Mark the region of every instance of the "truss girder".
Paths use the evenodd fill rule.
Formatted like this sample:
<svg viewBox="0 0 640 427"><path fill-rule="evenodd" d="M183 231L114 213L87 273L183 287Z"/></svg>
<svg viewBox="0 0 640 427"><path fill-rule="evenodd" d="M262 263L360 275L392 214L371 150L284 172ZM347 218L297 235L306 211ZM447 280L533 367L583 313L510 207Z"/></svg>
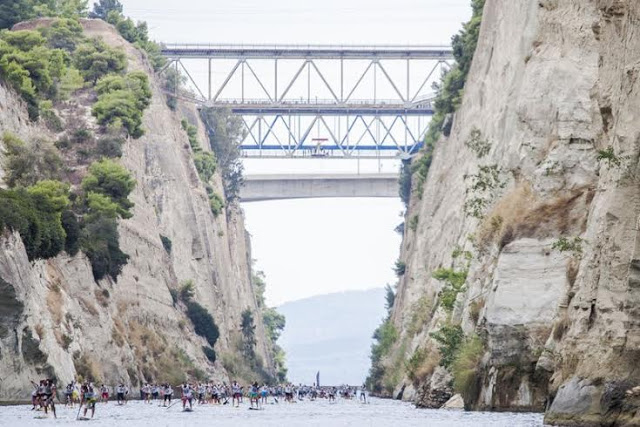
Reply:
<svg viewBox="0 0 640 427"><path fill-rule="evenodd" d="M417 110L417 114L431 115L430 103L431 99L426 95L421 95L424 88L438 70L450 66L445 60L438 60L420 69L421 73L420 77L424 76L417 90L411 90L410 71L411 59L406 59L407 66L406 81L392 76L379 58L369 58L366 66L353 85L346 85L344 70L344 59L340 59L340 70L337 83L332 84L313 58L305 58L293 76L288 82L283 91L278 92L278 62L282 58L273 58L274 63L272 69L276 69L274 83L266 84L267 78L261 75L247 58L239 58L224 79L219 87L213 87L212 70L216 68L209 58L207 90L203 90L181 58L173 59L161 72L167 69L172 65L183 70L194 89L199 103L211 108L232 106L237 109L268 108L272 110L280 108L304 110L311 106L315 108L332 108L338 110L354 109L354 104L376 110L391 110L392 115L400 110ZM378 70L391 89L396 99L381 99L377 96ZM241 94L222 99L222 95L234 78L240 80ZM306 85L306 97L301 99L287 98L292 87ZM247 97L244 91L249 79L257 83L260 92ZM354 94L359 90L372 91L365 99L354 100ZM373 73L373 88L363 88L363 81ZM318 99L317 94L325 89L330 95L330 99ZM312 83L312 75L319 77L320 86ZM401 92L400 87L406 87L406 95Z"/></svg>
<svg viewBox="0 0 640 427"><path fill-rule="evenodd" d="M350 158L407 158L415 154L422 146L422 137L428 128L428 119L419 125L410 124L407 117L399 115L391 119L387 116L366 117L362 115L347 117L346 123L342 122L336 127L327 116L321 115L314 116L303 126L299 124L297 128L292 128L291 122L296 120L299 116L276 114L269 116L257 116L249 120L243 116L242 121L246 135L241 147L243 157L247 158L286 157L290 158L309 157ZM310 135L317 130L328 136L320 143ZM404 135L404 139L398 139L398 133ZM283 135L288 141L282 142Z"/></svg>
<svg viewBox="0 0 640 427"><path fill-rule="evenodd" d="M304 157L319 149L335 158L366 157L408 157L417 152L428 129L427 117L433 115L432 98L425 89L438 70L449 69L453 59L451 47L418 47L384 46L373 47L185 45L171 45L162 49L169 62L160 73L172 67L184 72L194 91L168 94L197 104L202 108L227 108L241 117L247 134L242 146L244 157ZM197 59L207 61L201 69L209 69L204 85L193 78L195 71L188 69ZM316 147L310 134L317 129L324 137L322 147ZM379 81L386 86L386 93L394 99L380 99ZM213 84L213 74L225 69L221 83ZM289 71L295 71L286 78L279 73L283 63ZM346 126L332 127L330 121L343 123L346 118ZM323 69L323 64L328 67L335 66L332 72ZM301 126L300 118L305 120L305 128ZM327 99L318 99L321 92ZM224 97L230 92L234 93L233 97ZM349 73L345 79L345 66Z"/></svg>

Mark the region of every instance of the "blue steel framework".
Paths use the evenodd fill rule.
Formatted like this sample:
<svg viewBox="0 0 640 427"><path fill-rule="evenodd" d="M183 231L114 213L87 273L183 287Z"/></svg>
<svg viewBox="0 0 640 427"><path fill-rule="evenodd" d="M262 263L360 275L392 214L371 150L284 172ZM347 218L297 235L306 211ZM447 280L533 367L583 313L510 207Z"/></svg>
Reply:
<svg viewBox="0 0 640 427"><path fill-rule="evenodd" d="M227 108L242 117L247 134L242 146L244 157L331 157L358 158L406 157L416 153L421 146L428 123L428 116L433 115L432 98L419 96L437 70L453 59L451 48L440 46L331 46L253 45L249 46L227 45L164 45L163 54L170 60L165 69L173 66L177 71L182 70L195 88L196 94L182 95L204 108ZM207 96L200 88L183 62L184 59L208 60L208 79ZM352 87L345 87L344 71L346 62L368 60L368 65ZM235 64L218 89L213 87L212 74L215 60L236 60ZM279 91L278 65L285 60L302 62L283 91ZM316 63L317 59L339 61L339 88L331 85ZM406 80L403 85L398 85L381 61L406 61ZM273 60L274 80L268 85L252 66L250 60ZM373 74L371 99L357 100L352 97L369 73ZM429 61L430 67L421 69L420 84L416 91L411 88L411 64L417 61ZM378 99L378 73L387 80L396 95L397 99ZM237 98L223 99L221 95L232 79L239 73L241 92ZM296 83L304 79L307 75L307 99L293 99L287 96ZM245 81L248 73L257 82L262 92L258 98L246 98ZM311 74L318 77L324 90L331 94L331 99L316 99ZM328 137L321 147L310 140L313 129L326 129ZM305 116L306 122L303 127L300 118ZM329 123L333 117L333 128Z"/></svg>

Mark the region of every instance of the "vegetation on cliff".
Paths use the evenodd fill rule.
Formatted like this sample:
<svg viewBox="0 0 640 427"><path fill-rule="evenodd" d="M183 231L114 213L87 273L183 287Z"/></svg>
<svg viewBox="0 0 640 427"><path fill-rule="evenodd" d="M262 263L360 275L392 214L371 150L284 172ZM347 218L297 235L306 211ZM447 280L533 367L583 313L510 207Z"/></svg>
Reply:
<svg viewBox="0 0 640 427"><path fill-rule="evenodd" d="M2 226L19 232L25 244L30 259L50 258L65 250L73 256L80 249L90 258L96 281L108 275L115 281L129 257L120 250L117 223L119 218L130 218L133 205L127 198L136 184L127 171L109 158L121 156L121 146L127 136L134 138L142 136L142 113L150 104L151 94L147 75L139 72L126 74L127 61L124 52L109 47L99 39L88 39L82 33L82 28L75 18L59 18L34 30L0 32L0 79L22 96L26 103L30 118L35 121L40 120L58 136L54 143L45 139L24 140L7 133L1 138L5 151L4 167L9 190L2 190L0 197L6 200L0 218ZM66 107L61 102L80 92L96 95L97 100L92 107L92 112L101 126L98 139L81 117L67 123L57 116L57 111ZM58 210L50 209L43 191L52 191L63 187L68 201ZM80 175L69 165L70 161L77 164ZM81 178L81 185L71 184Z"/></svg>
<svg viewBox="0 0 640 427"><path fill-rule="evenodd" d="M36 18L47 17L78 18L87 16L88 0L11 0L0 3L0 30L10 28L17 23Z"/></svg>
<svg viewBox="0 0 640 427"><path fill-rule="evenodd" d="M411 167L416 177L416 194L421 198L424 183L427 177L432 160L432 156L435 145L442 134L448 137L453 121L452 115L461 104L465 85L477 45L485 0L471 0L472 18L464 24L462 30L452 37L452 43L453 53L456 63L443 77L440 84L434 85L436 92L436 98L434 102L434 114L432 118L425 138L424 145L421 155Z"/></svg>
<svg viewBox="0 0 640 427"><path fill-rule="evenodd" d="M261 316L265 329L267 342L270 347L270 351L274 360L277 381L282 383L286 381L287 372L285 356L285 352L277 343L280 336L286 325L286 321L285 316L279 313L274 307L267 307L264 294L266 289L265 276L263 272L259 271L252 274L252 283L256 297L257 306Z"/></svg>
<svg viewBox="0 0 640 427"><path fill-rule="evenodd" d="M451 370L464 347L465 362L458 363L461 378L469 373L472 358L476 356L477 346L475 340L467 347L461 327L450 322L459 292L464 291L471 257L469 252L457 249L452 256L453 261L450 267L443 266L431 273L433 278L443 283L437 298L433 295L422 295L411 307L405 332L401 332L391 319L390 313L393 307L388 306L389 314L374 334L375 343L372 347L371 358L372 365L367 382L368 388L375 393L390 396L404 374L417 384L431 374L438 363ZM434 85L436 92L433 115L424 143L424 147L419 157L410 164L402 164L399 191L400 197L408 210L412 195L421 198L424 184L427 178L435 145L442 135L449 136L453 122L453 115L460 105L477 44L485 0L471 0L472 17L452 39L453 53L456 63L442 78L441 83ZM480 171L477 175L469 176L470 192L475 192L480 203L489 198L492 189L503 185L500 179L500 171L490 165ZM422 332L436 310L441 310L447 320L440 327L439 331L431 335L431 339L427 346L418 348L409 356L407 352L410 340ZM470 140L469 147L480 157L484 157L491 147L479 134ZM397 228L405 233L416 232L420 222L419 215L413 215ZM403 259L399 259L393 267L399 279L403 280L407 267ZM484 205L474 211L482 212ZM387 291L393 296L393 289ZM459 383L467 382L461 379Z"/></svg>
<svg viewBox="0 0 640 427"><path fill-rule="evenodd" d="M368 377L365 382L368 389L377 394L382 394L385 390L389 395L393 389L392 381L393 373L384 366L384 359L389 356L392 349L398 338L398 332L391 319L391 313L395 299L395 293L391 286L387 285L386 290L386 302L387 316L380 326L376 329L373 335L374 343L371 347L371 366Z"/></svg>
<svg viewBox="0 0 640 427"><path fill-rule="evenodd" d="M241 160L240 143L244 137L243 126L241 118L233 115L228 110L212 109L203 109L201 112L201 117L206 126L210 145L216 157L222 175L226 202L230 204L238 200L241 187L243 184L243 166Z"/></svg>
<svg viewBox="0 0 640 427"><path fill-rule="evenodd" d="M187 119L183 119L181 123L183 129L187 134L192 151L194 164L201 180L205 186L206 191L209 198L209 203L211 210L215 217L218 217L225 205L222 197L215 190L212 182L212 178L218 168L218 164L216 156L213 152L203 150L197 137L198 129L195 125L190 124Z"/></svg>

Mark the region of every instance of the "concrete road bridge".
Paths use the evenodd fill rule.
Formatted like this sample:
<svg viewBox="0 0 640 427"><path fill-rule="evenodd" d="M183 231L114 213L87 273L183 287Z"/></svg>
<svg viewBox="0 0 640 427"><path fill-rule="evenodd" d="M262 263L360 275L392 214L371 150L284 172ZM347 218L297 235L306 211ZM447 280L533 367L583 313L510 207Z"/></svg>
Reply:
<svg viewBox="0 0 640 427"><path fill-rule="evenodd" d="M398 198L398 174L331 175L321 174L313 174L301 175L297 174L281 175L259 175L247 176L240 194L241 202L249 202L290 199L311 198L343 197L348 198L373 197Z"/></svg>
<svg viewBox="0 0 640 427"><path fill-rule="evenodd" d="M338 158L410 158L420 149L433 111L431 86L449 66L454 57L449 46L398 46L259 45L189 44L165 44L162 51L169 61L163 71L172 69L185 75L192 91L171 94L195 102L202 108L228 109L241 117L246 134L241 146L244 158L285 158L308 157L333 159Z"/></svg>

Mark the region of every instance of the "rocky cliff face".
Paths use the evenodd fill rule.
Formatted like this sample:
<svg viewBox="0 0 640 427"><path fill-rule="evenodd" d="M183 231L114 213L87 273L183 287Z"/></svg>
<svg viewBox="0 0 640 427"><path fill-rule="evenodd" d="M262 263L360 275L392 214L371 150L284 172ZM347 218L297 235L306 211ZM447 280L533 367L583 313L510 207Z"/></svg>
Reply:
<svg viewBox="0 0 640 427"><path fill-rule="evenodd" d="M467 357L466 378L458 372L456 383L469 408L497 410L546 410L548 422L578 425L606 423L635 424L638 398L625 392L640 381L636 367L640 357L638 255L640 123L637 119L640 107L640 37L640 4L631 0L486 0L478 45L460 109L455 115L452 133L438 142L423 194L414 193L406 218L418 226L406 228L401 257L407 269L400 282L391 319L400 333L386 366L398 359L436 352L439 345L429 335L446 326L460 325L467 337L477 335L482 347L477 358ZM427 407L441 405L447 382L430 357L414 358L426 368L416 374L400 373L393 392ZM468 274L451 313L447 313L438 297L446 282L432 277L439 267ZM459 253L471 253L468 263Z"/></svg>
<svg viewBox="0 0 640 427"><path fill-rule="evenodd" d="M119 222L120 246L131 258L116 282L108 279L95 283L88 259L81 253L72 258L66 255L47 260L29 262L20 236L5 231L0 240L0 378L0 399L25 398L30 388L29 380L55 374L62 381L69 381L82 370L107 383L123 381L136 385L144 379L171 380L174 372L195 374L202 368L210 378L229 380L220 357L236 348L233 340L239 333L241 312L247 308L258 313L250 279L250 249L240 207L232 206L215 218L209 206L209 199L194 166L186 133L180 128L180 121L185 115L198 122L197 112L184 105L179 113L168 110L158 82L152 81L153 99L144 116L145 135L140 140L127 140L121 162L133 175L138 184L130 197L135 204L133 218ZM195 334L188 318L174 304L170 291L186 280L194 280L196 300L212 314L220 330L220 338L214 346L219 359L213 364L206 359L202 349L206 341ZM31 124L21 100L0 84L0 132L10 131L26 139L47 135L47 131ZM141 53L123 40L112 27L100 21L83 21L85 35L103 37L110 45L122 47L127 53L130 70L141 70L152 73ZM263 359L269 371L272 366L261 321L256 314L257 354ZM159 235L167 236L173 244L170 253L163 246ZM92 128L98 128L88 111L82 116ZM201 143L206 141L203 123L198 123ZM59 113L64 119L66 110L79 107L72 102ZM215 184L222 193L221 177L216 174Z"/></svg>

